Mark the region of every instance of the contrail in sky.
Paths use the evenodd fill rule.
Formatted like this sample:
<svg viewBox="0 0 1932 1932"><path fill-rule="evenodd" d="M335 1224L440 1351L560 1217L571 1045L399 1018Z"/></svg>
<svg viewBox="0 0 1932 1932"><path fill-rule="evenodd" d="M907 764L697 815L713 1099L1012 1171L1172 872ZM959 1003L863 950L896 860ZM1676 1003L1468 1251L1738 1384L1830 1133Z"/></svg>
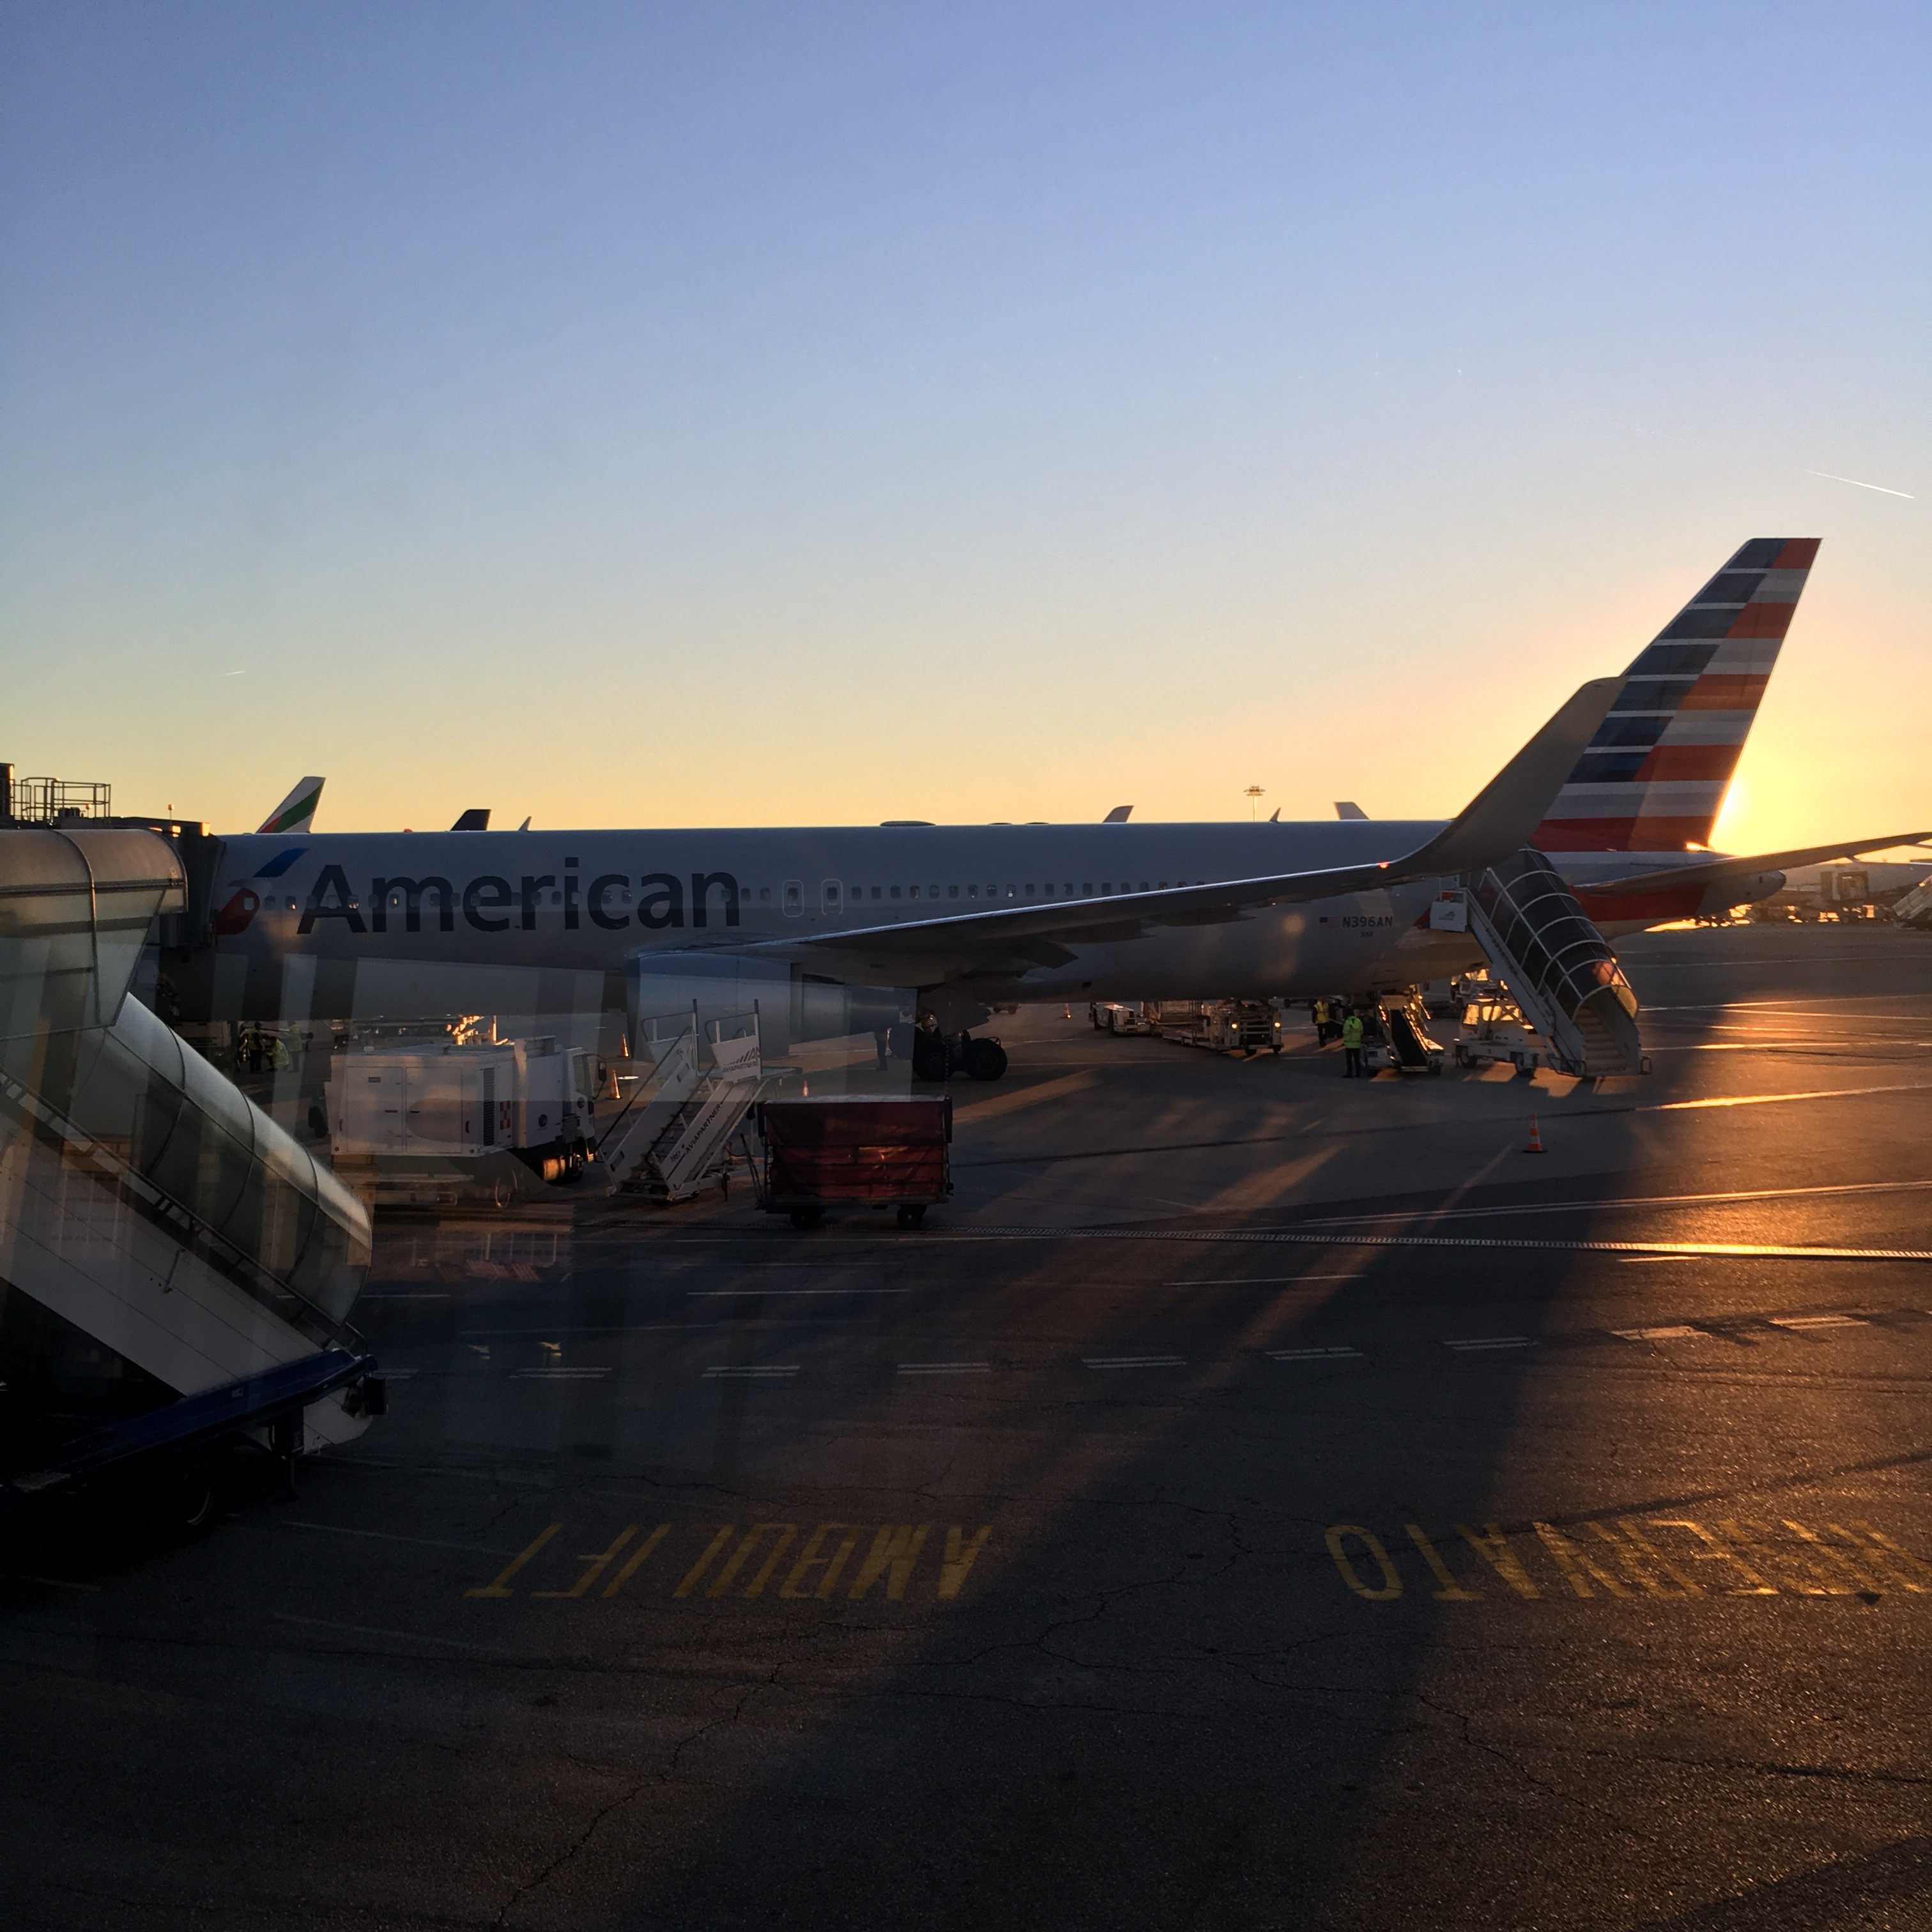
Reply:
<svg viewBox="0 0 1932 1932"><path fill-rule="evenodd" d="M1904 498L1907 500L1916 500L1916 497L1907 493L1899 491L1882 486L1827 472L1807 470L1805 473L1829 480L1838 481Z"/></svg>

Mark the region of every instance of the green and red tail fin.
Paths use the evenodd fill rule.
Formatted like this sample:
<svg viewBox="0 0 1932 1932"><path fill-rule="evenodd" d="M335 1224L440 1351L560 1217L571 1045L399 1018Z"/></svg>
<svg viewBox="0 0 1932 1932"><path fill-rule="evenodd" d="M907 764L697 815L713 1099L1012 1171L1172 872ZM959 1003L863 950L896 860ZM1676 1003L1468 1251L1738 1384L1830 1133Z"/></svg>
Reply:
<svg viewBox="0 0 1932 1932"><path fill-rule="evenodd" d="M259 834L305 834L310 832L325 781L322 777L304 777L259 827Z"/></svg>

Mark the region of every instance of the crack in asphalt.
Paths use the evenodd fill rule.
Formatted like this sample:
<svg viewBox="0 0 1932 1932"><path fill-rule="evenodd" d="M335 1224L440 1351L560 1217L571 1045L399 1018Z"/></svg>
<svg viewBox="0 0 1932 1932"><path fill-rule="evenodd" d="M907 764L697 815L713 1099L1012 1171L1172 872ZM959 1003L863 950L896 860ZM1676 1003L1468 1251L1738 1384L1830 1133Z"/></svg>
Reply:
<svg viewBox="0 0 1932 1932"><path fill-rule="evenodd" d="M630 1786L597 1808L572 1841L531 1878L518 1886L500 1910L492 1924L501 1927L512 1910L530 1894L548 1884L586 1846L604 1821L654 1784L667 1784L676 1777L685 1752L719 1727L736 1725L750 1701L760 1689L778 1688L777 1678L783 1664L778 1664L759 1680L746 1682L736 1687L740 1693L730 1710L709 1720L676 1741L662 1770L638 1778Z"/></svg>

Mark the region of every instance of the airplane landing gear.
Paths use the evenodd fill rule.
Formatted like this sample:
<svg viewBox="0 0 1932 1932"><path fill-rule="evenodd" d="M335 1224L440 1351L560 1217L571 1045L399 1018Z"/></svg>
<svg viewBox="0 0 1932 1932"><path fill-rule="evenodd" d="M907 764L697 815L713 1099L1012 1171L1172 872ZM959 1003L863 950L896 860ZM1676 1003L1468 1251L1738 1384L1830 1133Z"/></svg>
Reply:
<svg viewBox="0 0 1932 1932"><path fill-rule="evenodd" d="M977 1080L989 1082L1000 1078L1007 1069L1008 1058L1001 1046L995 1040L982 1038L965 1040L962 1058L964 1070L970 1076Z"/></svg>
<svg viewBox="0 0 1932 1932"><path fill-rule="evenodd" d="M1008 1058L998 1041L988 1038L976 1038L964 1032L950 1036L933 1029L921 1029L914 1035L910 1054L915 1078L922 1082L943 1082L959 1071L978 1081L988 1082L1000 1079L1008 1067Z"/></svg>

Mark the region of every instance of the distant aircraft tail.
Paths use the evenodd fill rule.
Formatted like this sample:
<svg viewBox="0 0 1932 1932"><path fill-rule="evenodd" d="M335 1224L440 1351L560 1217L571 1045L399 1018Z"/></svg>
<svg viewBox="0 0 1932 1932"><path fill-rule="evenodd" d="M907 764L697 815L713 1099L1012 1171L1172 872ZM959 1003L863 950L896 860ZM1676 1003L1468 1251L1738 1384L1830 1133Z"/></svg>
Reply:
<svg viewBox="0 0 1932 1932"><path fill-rule="evenodd" d="M1678 850L1706 844L1821 540L1763 538L1745 543L1628 669L1623 688L1589 747L1582 754L1532 842L1548 851Z"/></svg>
<svg viewBox="0 0 1932 1932"><path fill-rule="evenodd" d="M306 834L310 831L325 781L322 777L304 777L267 818L259 829L259 834Z"/></svg>

